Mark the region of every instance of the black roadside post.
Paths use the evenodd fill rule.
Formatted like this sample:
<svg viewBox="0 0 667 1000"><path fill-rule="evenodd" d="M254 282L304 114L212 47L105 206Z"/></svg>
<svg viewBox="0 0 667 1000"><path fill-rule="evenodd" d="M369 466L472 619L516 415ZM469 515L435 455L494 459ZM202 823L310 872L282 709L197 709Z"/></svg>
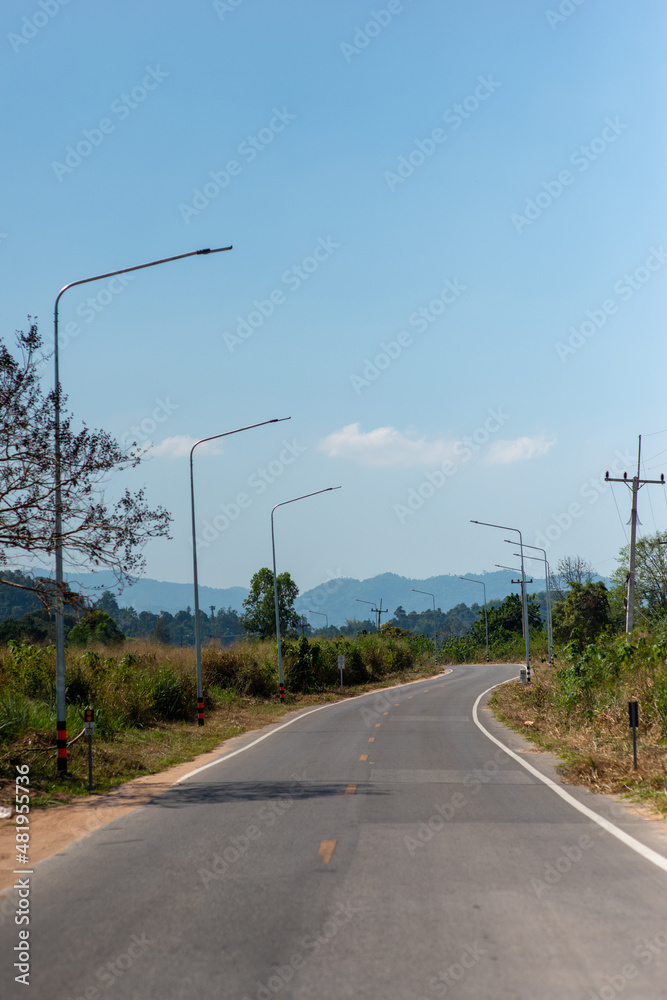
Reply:
<svg viewBox="0 0 667 1000"><path fill-rule="evenodd" d="M638 724L638 701L631 701L628 703L629 713L629 723L632 728L633 738L633 757L634 769L637 770L637 759L636 736L636 731Z"/></svg>

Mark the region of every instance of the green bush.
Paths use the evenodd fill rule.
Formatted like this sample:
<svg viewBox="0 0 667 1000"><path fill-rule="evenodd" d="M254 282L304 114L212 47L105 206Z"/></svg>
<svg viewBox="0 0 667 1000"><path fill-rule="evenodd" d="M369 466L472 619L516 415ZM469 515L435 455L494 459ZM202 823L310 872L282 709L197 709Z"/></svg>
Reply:
<svg viewBox="0 0 667 1000"><path fill-rule="evenodd" d="M124 641L125 637L118 627L115 621L107 612L96 610L88 613L70 630L67 639L69 645L80 646L96 643L107 646L118 645Z"/></svg>
<svg viewBox="0 0 667 1000"><path fill-rule="evenodd" d="M56 670L54 646L39 647L23 641L10 641L8 645L9 655L5 662L5 672L7 684L9 688L30 698L55 698L55 674Z"/></svg>

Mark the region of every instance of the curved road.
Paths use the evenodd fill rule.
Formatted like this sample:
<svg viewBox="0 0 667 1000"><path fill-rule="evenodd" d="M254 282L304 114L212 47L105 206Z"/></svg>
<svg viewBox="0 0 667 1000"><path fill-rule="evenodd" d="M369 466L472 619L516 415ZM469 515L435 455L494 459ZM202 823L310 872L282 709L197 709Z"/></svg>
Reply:
<svg viewBox="0 0 667 1000"><path fill-rule="evenodd" d="M433 1000L439 996L471 1000L608 1000L619 995L636 1000L667 998L667 849L650 827L607 798L568 788L571 797L647 844L643 855L572 805L484 733L473 716L500 741L515 749L526 745L474 704L484 690L516 674L516 666L457 666L451 674L305 712L265 734L247 734L243 748L183 780L168 793L100 829L37 866L30 882L30 993L14 980L12 949L18 942L18 927L4 922L0 966L3 997L30 996L52 1000L223 998L227 1000ZM526 762L547 774L549 763L526 754Z"/></svg>

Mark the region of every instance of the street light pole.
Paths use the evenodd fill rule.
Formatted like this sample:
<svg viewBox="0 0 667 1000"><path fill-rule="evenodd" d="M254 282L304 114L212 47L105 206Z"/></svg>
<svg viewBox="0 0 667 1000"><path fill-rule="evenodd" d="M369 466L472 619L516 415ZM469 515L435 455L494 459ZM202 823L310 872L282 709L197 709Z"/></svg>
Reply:
<svg viewBox="0 0 667 1000"><path fill-rule="evenodd" d="M310 613L320 615L325 617L326 623L326 628L328 632L328 615L325 613L314 611L307 609L309 614Z"/></svg>
<svg viewBox="0 0 667 1000"><path fill-rule="evenodd" d="M547 560L546 551L542 548L525 544L524 547L542 552L545 569L546 602L547 614L548 642L548 661L551 666L553 662L553 629L550 580L551 576L550 567ZM526 556L526 558L534 559L540 562L540 557L534 557ZM510 544L515 544L510 540L504 540Z"/></svg>
<svg viewBox="0 0 667 1000"><path fill-rule="evenodd" d="M468 577L459 576L459 579L478 584L483 585L484 601L485 634L486 642L486 656L487 664L489 661L489 650L488 625L486 591L485 583L482 581L478 581Z"/></svg>
<svg viewBox="0 0 667 1000"><path fill-rule="evenodd" d="M277 508L324 492L340 489L342 487L331 487L316 491L312 493L288 500L275 505L272 509L271 514L272 551L273 561L273 572L274 598L278 652L280 701L284 703L284 689L282 655L281 644L279 609L277 580L276 567L274 525L274 513Z"/></svg>
<svg viewBox="0 0 667 1000"><path fill-rule="evenodd" d="M64 603L63 599L64 579L63 568L61 442L60 425L61 421L58 336L58 308L61 297L69 288L196 255L205 255L231 250L232 245L214 249L204 249L157 260L78 280L64 286L56 296L54 313L55 416L54 422L55 456L54 470L55 482L55 567L56 675L57 771L67 774L66 692L65 681L64 628Z"/></svg>
<svg viewBox="0 0 667 1000"><path fill-rule="evenodd" d="M369 602L362 599L355 599L355 601L362 603L366 603L370 605L372 608L373 613L377 613L378 609L376 606L374 602ZM377 630L379 633L379 626L378 624Z"/></svg>
<svg viewBox="0 0 667 1000"><path fill-rule="evenodd" d="M523 613L525 625L525 647L526 669L526 680L529 684L531 679L530 666L530 645L528 621L528 616L525 575L523 552L523 547L522 534L520 530L513 527L506 526L477 521L471 519L471 523L498 528L503 530L516 532L519 536L521 556L521 571L523 586Z"/></svg>
<svg viewBox="0 0 667 1000"><path fill-rule="evenodd" d="M434 623L433 621L434 644L435 653L434 656L434 666L438 667L437 666L437 633L435 619L435 599L434 595L429 592L424 592L415 588L410 588L412 592L416 592L424 594L432 597L433 601Z"/></svg>
<svg viewBox="0 0 667 1000"><path fill-rule="evenodd" d="M192 535L194 591L196 664L197 691L198 725L204 726L203 687L201 656L201 640L199 614L198 575L196 544L195 511L193 467L193 455L195 448L201 444L268 424L292 419L288 418L276 418L208 437L195 442L190 451L190 480Z"/></svg>

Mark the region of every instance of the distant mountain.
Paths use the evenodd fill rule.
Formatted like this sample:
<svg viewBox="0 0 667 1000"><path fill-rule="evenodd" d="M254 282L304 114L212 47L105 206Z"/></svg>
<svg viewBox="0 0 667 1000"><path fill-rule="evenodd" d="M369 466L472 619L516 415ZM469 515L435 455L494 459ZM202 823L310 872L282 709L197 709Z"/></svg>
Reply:
<svg viewBox="0 0 667 1000"><path fill-rule="evenodd" d="M193 584L172 583L145 578L139 580L118 593L116 580L114 574L108 570L97 573L72 574L68 576L68 581L74 589L82 590L89 594L91 600L99 599L104 590L112 590L120 607L133 607L137 612L146 611L156 614L165 611L174 614L181 610L194 606ZM242 603L248 595L248 589L242 587L216 588L199 585L199 608L208 614L211 605L217 609L230 607L238 613L243 612Z"/></svg>
<svg viewBox="0 0 667 1000"><path fill-rule="evenodd" d="M432 599L428 594L414 593L410 588L435 594L435 606L445 612L459 604L483 605L484 591L481 586L461 580L457 575L445 574L424 579L409 578L392 573L385 573L362 581L343 577L331 579L300 595L295 602L297 612L306 616L314 629L326 623L321 614L326 614L330 625L340 626L352 619L377 621L371 606L389 610L389 614L381 616L385 623L400 605L406 612L432 609ZM193 585L160 581L144 577L116 595L119 606L159 614L162 610L174 614L194 605ZM217 609L230 607L240 614L243 610L242 603L250 591L243 587L218 588L199 586L199 607L208 614L211 605ZM107 589L117 594L117 586L113 572L68 575L68 581L73 588L84 590L94 601ZM480 574L464 574L485 584L487 601L501 600L509 594L519 592L518 586L510 583L513 577L510 571L499 570ZM544 578L532 577L529 594L545 590ZM308 611L322 613L312 615Z"/></svg>
<svg viewBox="0 0 667 1000"><path fill-rule="evenodd" d="M389 615L382 615L382 623L391 618L396 608L401 605L406 611L424 611L432 608L432 598L426 594L412 592L410 588L431 593L435 596L435 607L445 611L462 603L470 606L475 603L482 605L484 600L484 587L461 580L456 575L442 575L424 579L407 578L390 572L362 581L351 578L335 578L299 596L294 604L298 613L306 615L311 625L324 624L324 619L316 614L308 615L308 610L327 614L331 625L344 625L346 620L376 618L370 605L360 602L370 602L377 608L382 601L382 609L388 609ZM519 587L511 584L512 575L508 570L479 574L464 574L485 583L487 601L501 600L509 594L519 592ZM534 576L528 588L530 594L545 589L545 580Z"/></svg>

